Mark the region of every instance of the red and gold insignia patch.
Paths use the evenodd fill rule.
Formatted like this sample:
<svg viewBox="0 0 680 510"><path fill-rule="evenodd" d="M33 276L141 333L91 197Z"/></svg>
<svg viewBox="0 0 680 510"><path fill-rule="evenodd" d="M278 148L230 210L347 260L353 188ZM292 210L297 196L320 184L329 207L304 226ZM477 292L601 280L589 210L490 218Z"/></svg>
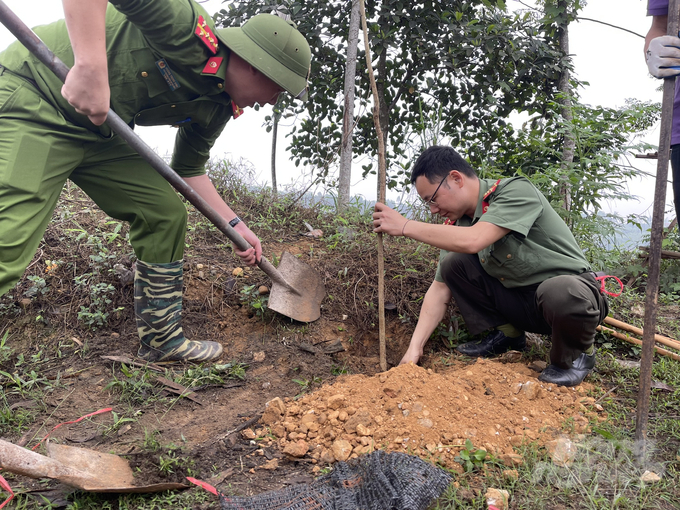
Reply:
<svg viewBox="0 0 680 510"><path fill-rule="evenodd" d="M217 38L213 33L207 23L202 16L199 16L197 26L195 30L195 35L197 35L213 54L217 53L218 47L218 42Z"/></svg>
<svg viewBox="0 0 680 510"><path fill-rule="evenodd" d="M235 119L237 118L244 113L243 109L239 108L232 99L231 105L233 110L233 118Z"/></svg>
<svg viewBox="0 0 680 510"><path fill-rule="evenodd" d="M216 74L221 66L224 57L211 57L206 64L202 72L205 74Z"/></svg>

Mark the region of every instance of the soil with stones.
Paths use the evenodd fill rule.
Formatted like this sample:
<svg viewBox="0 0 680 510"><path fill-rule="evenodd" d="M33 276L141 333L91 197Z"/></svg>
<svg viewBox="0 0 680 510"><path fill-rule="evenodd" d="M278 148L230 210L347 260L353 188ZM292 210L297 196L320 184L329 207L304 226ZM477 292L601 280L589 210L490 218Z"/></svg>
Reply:
<svg viewBox="0 0 680 510"><path fill-rule="evenodd" d="M378 448L414 454L453 470L463 470L457 458L469 439L476 449L485 449L510 467L523 461L513 448L525 441L548 442L561 433L584 433L590 421L607 419L592 399L585 396L587 385L571 390L537 382L540 361L517 352L496 360L471 360L455 354L435 341L422 360L422 366L397 366L409 342L415 321L403 319L418 306L434 271L436 253L420 271L412 271L386 289L387 300L396 303L387 314L386 335L389 371L382 373L379 365L375 278L371 272L375 254L358 262L345 253L327 254L324 242L295 234L266 240L265 253L271 260L285 250L299 256L322 276L329 295L323 302L320 320L304 325L268 312L261 318L248 301L259 299L252 289L271 283L257 268L236 272L238 261L228 249L219 247L211 232L197 242L185 259L184 329L188 338L220 341L225 351L216 368L164 367L158 371L121 361L115 356L133 358L139 344L132 309L132 286L116 279L114 305L124 309L110 317L109 326L90 332L64 318L75 316L73 271L49 263L81 249L81 244L67 244L58 225L51 227L27 275L43 275L51 290L50 299L40 300L29 293L33 280L23 279L10 297L5 296L0 304L18 309L0 329L0 336L9 331L6 347L12 350L0 367L5 374L23 374L23 365L34 363L37 376L33 388L43 388L37 403L28 385L11 392L4 377L6 408L30 418L19 427L2 427L2 439L32 447L57 425L108 407L112 410L52 431L50 440L125 456L134 468L137 485L168 481L184 482L187 475L205 480L228 494L250 495L298 483L310 482L320 469ZM44 490L44 484L19 476L8 476L14 488ZM181 397L168 379L201 380L198 384L185 383L194 393ZM388 260L388 274L403 274L402 260ZM248 366L243 377L235 377L228 364ZM130 258L116 260L123 273L132 269ZM232 377L219 377L219 367Z"/></svg>

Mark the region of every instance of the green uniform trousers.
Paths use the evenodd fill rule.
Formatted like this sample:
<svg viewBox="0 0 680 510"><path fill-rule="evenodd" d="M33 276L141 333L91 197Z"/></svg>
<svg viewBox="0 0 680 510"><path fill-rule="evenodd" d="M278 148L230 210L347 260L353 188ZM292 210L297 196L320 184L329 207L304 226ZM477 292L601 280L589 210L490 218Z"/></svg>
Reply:
<svg viewBox="0 0 680 510"><path fill-rule="evenodd" d="M163 178L120 138L113 136L107 139L69 121L63 113L50 104L30 82L0 67L0 295L4 294L19 280L35 253L67 179L72 180L110 216L130 224L130 241L138 258L149 263L169 263L182 259L187 213L184 205L174 190Z"/></svg>
<svg viewBox="0 0 680 510"><path fill-rule="evenodd" d="M494 327L509 323L524 331L553 335L550 356L551 363L565 369L571 368L573 361L593 344L597 327L608 314L608 304L605 297L600 292L598 283L590 272L579 275L565 275L549 278L541 283L523 287L505 288L498 279L491 276L482 268L477 255L450 253L441 263L442 278L449 288L471 334L475 335Z"/></svg>

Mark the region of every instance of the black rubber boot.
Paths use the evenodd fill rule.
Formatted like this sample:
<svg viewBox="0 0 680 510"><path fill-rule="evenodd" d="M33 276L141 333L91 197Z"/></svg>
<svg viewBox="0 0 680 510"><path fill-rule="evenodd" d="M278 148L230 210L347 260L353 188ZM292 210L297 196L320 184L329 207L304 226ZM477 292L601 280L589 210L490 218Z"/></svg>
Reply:
<svg viewBox="0 0 680 510"><path fill-rule="evenodd" d="M591 354L582 353L573 363L572 369L564 369L551 364L539 375L538 379L543 382L550 383L560 386L566 386L570 387L579 385L593 369L595 365L595 352Z"/></svg>
<svg viewBox="0 0 680 510"><path fill-rule="evenodd" d="M494 330L479 342L470 342L457 346L456 350L465 355L472 357L486 357L501 354L510 350L523 350L526 346L526 340L524 332L519 337L513 338L509 337L499 330Z"/></svg>

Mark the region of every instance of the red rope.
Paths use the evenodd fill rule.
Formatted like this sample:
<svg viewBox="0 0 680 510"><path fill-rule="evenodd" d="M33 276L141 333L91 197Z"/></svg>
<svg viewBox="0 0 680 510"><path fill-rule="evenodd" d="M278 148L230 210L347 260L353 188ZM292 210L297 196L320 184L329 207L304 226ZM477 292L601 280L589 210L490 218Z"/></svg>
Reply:
<svg viewBox="0 0 680 510"><path fill-rule="evenodd" d="M594 278L600 282L600 292L612 296L616 297L620 296L624 288L623 284L619 278L615 276L611 275L606 275L602 276L598 276ZM620 292L616 293L610 292L605 289L605 281L607 278L611 278L615 279L618 283L620 287Z"/></svg>
<svg viewBox="0 0 680 510"><path fill-rule="evenodd" d="M205 482L192 477L186 477L187 480L192 483L215 495L219 495L215 487Z"/></svg>
<svg viewBox="0 0 680 510"><path fill-rule="evenodd" d="M64 425L70 424L77 423L89 417L108 412L112 411L112 408L105 408L83 416L76 420L64 422L59 424L52 429L42 440L35 445L32 449L33 450L37 449L39 445L43 442L57 429Z"/></svg>
<svg viewBox="0 0 680 510"><path fill-rule="evenodd" d="M14 497L15 496L10 486L6 480L0 474L0 487L1 487L10 494L9 498L5 500L1 505L0 503L0 509L1 509L7 505Z"/></svg>

